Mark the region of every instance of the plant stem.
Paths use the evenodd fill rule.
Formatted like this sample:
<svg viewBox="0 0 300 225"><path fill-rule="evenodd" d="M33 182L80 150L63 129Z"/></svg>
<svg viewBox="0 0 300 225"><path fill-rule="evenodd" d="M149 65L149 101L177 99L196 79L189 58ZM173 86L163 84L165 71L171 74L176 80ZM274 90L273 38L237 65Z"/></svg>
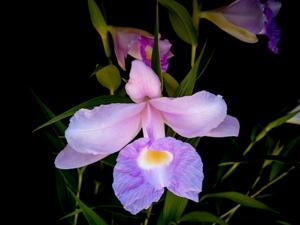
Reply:
<svg viewBox="0 0 300 225"><path fill-rule="evenodd" d="M78 185L77 189L76 196L79 200L80 196L80 193L82 185L83 175L84 172L86 167L81 168L77 169L78 175ZM74 216L74 218L73 225L77 225L78 217L79 213L77 212ZM75 208L76 206L76 210L78 206L77 202Z"/></svg>
<svg viewBox="0 0 300 225"><path fill-rule="evenodd" d="M153 206L150 206L147 211L147 216L144 222L144 225L148 225L148 222L150 218L152 207Z"/></svg>

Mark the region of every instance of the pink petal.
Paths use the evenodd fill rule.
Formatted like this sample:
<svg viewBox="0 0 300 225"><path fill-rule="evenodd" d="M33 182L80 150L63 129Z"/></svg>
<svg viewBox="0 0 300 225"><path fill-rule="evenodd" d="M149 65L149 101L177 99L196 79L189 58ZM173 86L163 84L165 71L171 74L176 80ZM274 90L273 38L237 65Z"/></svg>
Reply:
<svg viewBox="0 0 300 225"><path fill-rule="evenodd" d="M75 115L71 118L69 127L66 131L65 135L69 145L78 152L83 153L108 155L117 151L118 151L132 140L138 133L141 127L141 112L144 108L146 104L143 103L139 104L116 104L102 105L91 110L86 109L82 109L75 113Z"/></svg>
<svg viewBox="0 0 300 225"><path fill-rule="evenodd" d="M166 123L175 131L182 136L189 138L200 136L204 136L211 130L219 126L221 122L225 119L226 115L227 107L225 102L221 96L212 94L206 91L202 91L194 94L195 95L176 98L168 98L164 97L162 98L152 99L149 101L152 106L161 112Z"/></svg>
<svg viewBox="0 0 300 225"><path fill-rule="evenodd" d="M161 113L149 104L147 104L147 106L144 110L142 114L142 125L144 137L148 138L148 136L151 140L155 140L159 138L165 137L164 121L163 120Z"/></svg>
<svg viewBox="0 0 300 225"><path fill-rule="evenodd" d="M108 155L104 154L96 154L98 155L90 154L86 154L80 153L74 150L69 146L71 145L67 145L57 156L55 160L55 164L56 168L63 169L70 169L82 167L93 163L100 160Z"/></svg>
<svg viewBox="0 0 300 225"><path fill-rule="evenodd" d="M137 34L139 33L134 33L118 31L115 33L113 33L114 49L117 60L120 67L124 70L125 70L125 58L126 58L131 45L136 41L139 35Z"/></svg>
<svg viewBox="0 0 300 225"><path fill-rule="evenodd" d="M158 77L153 71L151 68L146 65L141 61L135 59L132 63L130 74L129 73L130 78L128 82L125 87L127 93L133 101L137 103L145 101L146 98L155 98L160 97L161 91L161 85L160 81Z"/></svg>
<svg viewBox="0 0 300 225"><path fill-rule="evenodd" d="M213 129L206 134L206 136L215 137L223 137L234 136L238 136L240 127L239 122L236 118L231 116L227 115L222 123L217 127Z"/></svg>

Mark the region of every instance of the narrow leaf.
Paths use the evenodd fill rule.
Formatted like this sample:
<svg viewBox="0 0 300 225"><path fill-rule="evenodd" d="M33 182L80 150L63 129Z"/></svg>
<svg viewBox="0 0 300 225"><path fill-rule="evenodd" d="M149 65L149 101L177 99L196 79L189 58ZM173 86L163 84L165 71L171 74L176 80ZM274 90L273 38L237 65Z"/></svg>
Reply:
<svg viewBox="0 0 300 225"><path fill-rule="evenodd" d="M89 207L82 202L79 198L75 196L73 192L70 190L71 193L80 208L81 209L84 216L88 222L89 225L107 225L107 223L97 214Z"/></svg>
<svg viewBox="0 0 300 225"><path fill-rule="evenodd" d="M191 212L183 216L179 221L180 222L205 222L214 223L222 225L227 225L224 221L215 215L211 213L203 211L193 211L195 212Z"/></svg>
<svg viewBox="0 0 300 225"><path fill-rule="evenodd" d="M193 92L197 78L198 79L204 71L206 67L201 69L201 74L199 75L198 75L200 63L202 61L203 57L206 47L207 42L206 42L203 47L195 63L189 72L181 82L175 93L175 96L178 97L186 95L191 95ZM203 65L206 66L206 65L207 64Z"/></svg>
<svg viewBox="0 0 300 225"><path fill-rule="evenodd" d="M166 73L166 72L162 74L164 82L164 85L167 93L170 97L174 96L175 92L177 89L179 85L176 79L168 73Z"/></svg>
<svg viewBox="0 0 300 225"><path fill-rule="evenodd" d="M178 221L185 209L188 202L188 200L187 199L176 196L170 192L168 191L166 195L163 209L159 217L158 224L159 225L167 225L171 222L174 221L172 222Z"/></svg>
<svg viewBox="0 0 300 225"><path fill-rule="evenodd" d="M249 207L266 210L274 212L277 212L263 203L259 201L244 194L237 192L220 192L218 193L209 194L202 196L201 201L208 198L223 198L231 200L235 202L244 206Z"/></svg>
<svg viewBox="0 0 300 225"><path fill-rule="evenodd" d="M88 6L92 23L95 28L97 31L101 36L106 34L107 30L107 25L101 11L94 0L88 0Z"/></svg>
<svg viewBox="0 0 300 225"><path fill-rule="evenodd" d="M39 97L31 90L32 95L33 95L47 119L51 119L55 117L55 115ZM54 123L55 127L60 135L62 135L63 134L66 127L65 126L61 121L57 121Z"/></svg>
<svg viewBox="0 0 300 225"><path fill-rule="evenodd" d="M167 8L169 12L169 15L170 21L174 30L179 37L184 41L192 45L196 45L197 43L197 33L192 21L192 19L188 12L182 5L177 2L173 0L159 0L160 4Z"/></svg>
<svg viewBox="0 0 300 225"><path fill-rule="evenodd" d="M158 6L158 2L156 2L156 17L154 35L154 42L152 54L151 59L151 66L153 70L159 77L162 83L162 88L163 86L163 81L161 71L160 57L158 40L159 38L159 15Z"/></svg>
<svg viewBox="0 0 300 225"><path fill-rule="evenodd" d="M34 132L40 129L50 125L68 117L71 116L77 111L82 108L91 108L102 104L115 103L127 103L132 102L127 98L115 96L99 96L82 103L58 115L47 122L41 125L34 130L32 131Z"/></svg>

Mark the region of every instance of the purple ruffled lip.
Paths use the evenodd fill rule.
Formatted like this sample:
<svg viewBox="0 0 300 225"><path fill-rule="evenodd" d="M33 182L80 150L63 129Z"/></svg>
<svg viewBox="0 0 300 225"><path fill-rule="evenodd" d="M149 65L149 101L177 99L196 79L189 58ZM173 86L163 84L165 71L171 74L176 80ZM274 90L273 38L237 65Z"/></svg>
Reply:
<svg viewBox="0 0 300 225"><path fill-rule="evenodd" d="M280 40L280 33L281 35L280 29L279 29L275 20L275 13L271 10L273 9L269 6L269 2L271 5L272 3L275 4L277 3L275 1L268 1L264 3L264 8L263 12L265 16L264 34L268 37L269 41L268 42L268 46L271 51L276 54L278 54L279 50L278 49L278 43Z"/></svg>
<svg viewBox="0 0 300 225"><path fill-rule="evenodd" d="M149 38L144 36L140 36L139 39L140 45L141 43L140 52L141 56L146 65L151 66L151 59L152 51L154 43L154 39L153 38ZM173 55L170 50L171 46L170 42L169 41L165 39L166 40L159 40L159 48L160 58L161 68L163 72L167 71L169 65L168 60L169 58L173 56Z"/></svg>

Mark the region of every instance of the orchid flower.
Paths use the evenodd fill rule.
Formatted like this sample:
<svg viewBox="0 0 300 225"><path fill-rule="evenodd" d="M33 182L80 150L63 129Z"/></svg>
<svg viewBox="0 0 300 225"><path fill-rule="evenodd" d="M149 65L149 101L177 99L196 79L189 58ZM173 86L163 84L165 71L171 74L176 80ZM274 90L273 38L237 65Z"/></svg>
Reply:
<svg viewBox="0 0 300 225"><path fill-rule="evenodd" d="M203 165L200 157L195 150L190 144L182 142L170 137L157 139L153 143L150 138L141 138L128 145L120 151L113 174L114 179L113 184L113 188L116 195L126 210L130 211L132 214L136 214L143 209L147 209L152 203L158 201L162 195L165 187L174 194L198 202L198 195L202 190L202 182L204 177L202 169Z"/></svg>
<svg viewBox="0 0 300 225"><path fill-rule="evenodd" d="M151 59L154 41L154 37L149 33L140 29L130 28L110 27L110 31L113 38L115 55L116 55L118 63L123 70L125 70L125 60L128 54L135 58L143 61L149 66L151 66ZM161 62L162 71L166 71L168 67L168 59L173 56L170 50L171 46L170 42L167 39L163 40L159 40L159 50Z"/></svg>
<svg viewBox="0 0 300 225"><path fill-rule="evenodd" d="M280 31L277 25L274 17L277 15L281 7L281 3L276 0L237 0L227 6L219 8L218 9L200 12L200 18L205 18L216 24L219 28L235 37L240 40L245 42L252 43L257 42L256 34L263 34L267 36L269 40L268 45L269 49L274 53L278 53L278 49L277 45L280 39Z"/></svg>
<svg viewBox="0 0 300 225"><path fill-rule="evenodd" d="M142 127L145 138L150 138L154 141L159 139L165 137L164 124L166 124L181 136L189 138L206 136L217 137L237 136L239 131L239 123L237 119L231 116L227 115L227 106L221 95L215 95L206 91L200 91L191 96L187 96L176 98L161 97L161 84L159 79L152 69L139 60L134 60L129 74L130 78L125 87L127 93L134 103L129 104L123 103L116 103L98 106L91 110L87 109L79 109L70 120L69 127L66 129L65 136L68 143L64 150L60 152L56 158L55 162L56 168L68 169L81 167L95 162L111 154L120 150L130 142L139 132Z"/></svg>

